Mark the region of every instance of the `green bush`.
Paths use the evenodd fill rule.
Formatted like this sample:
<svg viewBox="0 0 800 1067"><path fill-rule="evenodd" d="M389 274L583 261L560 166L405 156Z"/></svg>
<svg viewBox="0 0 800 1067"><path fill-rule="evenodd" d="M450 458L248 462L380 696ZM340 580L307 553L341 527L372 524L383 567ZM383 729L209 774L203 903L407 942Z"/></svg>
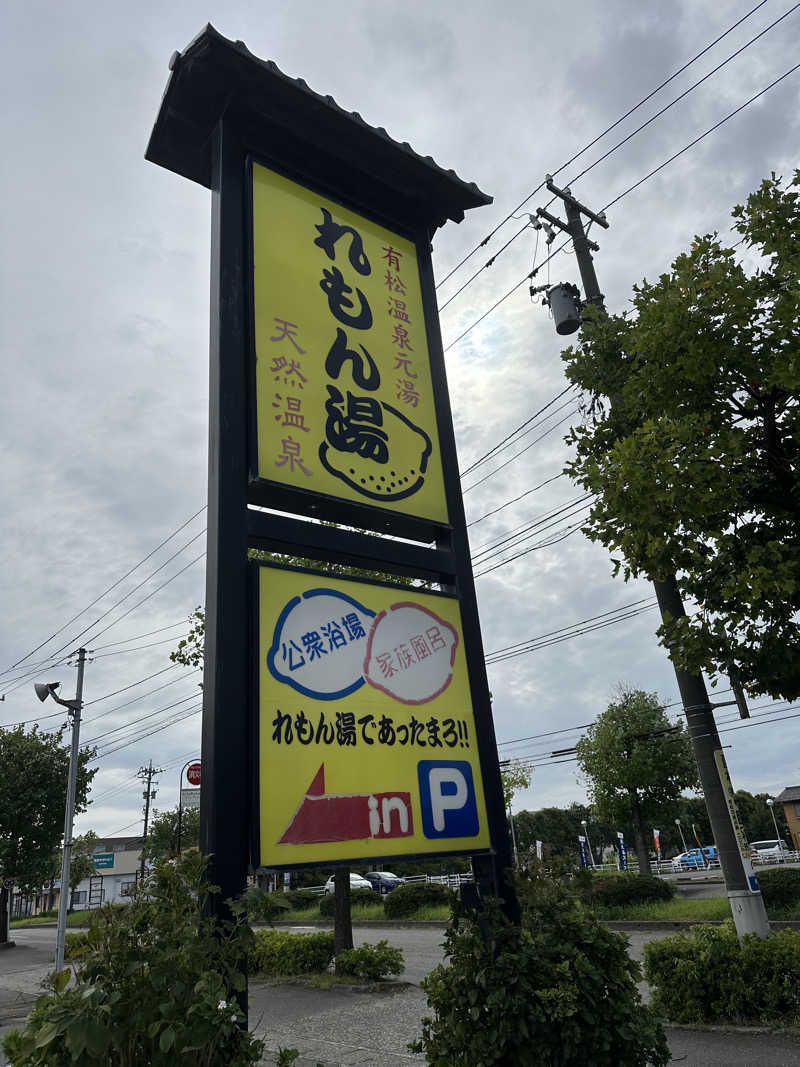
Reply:
<svg viewBox="0 0 800 1067"><path fill-rule="evenodd" d="M399 975L405 970L402 951L389 945L385 939L374 945L366 943L357 948L341 950L336 956L336 973L340 975L351 976L364 980L377 981L391 974Z"/></svg>
<svg viewBox="0 0 800 1067"><path fill-rule="evenodd" d="M109 1065L116 1067L200 1067L223 1063L231 1067L258 1063L264 1045L241 1027L228 991L243 989L245 980L239 966L252 941L252 933L242 920L214 925L205 910L211 893L220 891L204 881L205 860L193 851L175 861L156 864L150 877L138 887L131 903L121 908L105 907L94 912L82 954L74 961L75 983L68 988L70 969L62 970L51 982L52 992L38 1000L23 1030L8 1033L2 1045L11 1067Z"/></svg>
<svg viewBox="0 0 800 1067"><path fill-rule="evenodd" d="M288 931L282 931L274 930L260 930L255 933L255 943L250 956L252 971L267 975L292 975L326 971L334 957L334 934L324 931L306 934L294 934Z"/></svg>
<svg viewBox="0 0 800 1067"><path fill-rule="evenodd" d="M387 918L394 919L405 918L414 914L419 908L453 905L457 899L455 892L445 885L437 883L412 883L399 886L383 898L384 912Z"/></svg>
<svg viewBox="0 0 800 1067"><path fill-rule="evenodd" d="M86 954L89 947L88 936L88 932L80 931L81 932L66 933L65 940L64 954L66 959L75 960Z"/></svg>
<svg viewBox="0 0 800 1067"><path fill-rule="evenodd" d="M800 903L800 868L773 868L758 873L758 880L766 907L788 907Z"/></svg>
<svg viewBox="0 0 800 1067"><path fill-rule="evenodd" d="M675 887L665 880L656 877L632 874L621 874L603 879L598 879L592 884L590 902L601 907L621 907L634 904L671 900L675 894Z"/></svg>
<svg viewBox="0 0 800 1067"><path fill-rule="evenodd" d="M247 916L250 921L271 923L280 918L291 908L283 892L270 893L258 885L249 885L242 896L241 901Z"/></svg>
<svg viewBox="0 0 800 1067"><path fill-rule="evenodd" d="M350 889L350 898L351 908L365 905L370 906L380 903L380 899L378 895L374 890L360 889ZM321 916L329 918L334 916L335 912L335 894L331 893L323 896L320 900L319 907Z"/></svg>
<svg viewBox="0 0 800 1067"><path fill-rule="evenodd" d="M695 927L688 933L650 943L645 948L645 974L654 991L652 1005L672 1021L683 1023L783 1021L793 1023L800 1021L800 932L791 930L776 931L763 940L752 936L738 940L732 921L718 927L704 926Z"/></svg>
<svg viewBox="0 0 800 1067"><path fill-rule="evenodd" d="M562 885L535 870L518 880L523 925L513 927L502 915L496 902L490 899L481 913L458 911L445 937L446 962L434 969L422 984L435 1015L422 1019L422 1039L409 1047L436 1067L485 1067L496 1064L512 1064L518 1067L625 1067L664 1067L671 1058L664 1033L652 1010L642 1003L636 984L641 969L628 956L626 939L605 929Z"/></svg>
<svg viewBox="0 0 800 1067"><path fill-rule="evenodd" d="M322 898L319 894L306 890L291 890L284 893L285 899L290 908L294 910L309 910L317 906L320 902Z"/></svg>

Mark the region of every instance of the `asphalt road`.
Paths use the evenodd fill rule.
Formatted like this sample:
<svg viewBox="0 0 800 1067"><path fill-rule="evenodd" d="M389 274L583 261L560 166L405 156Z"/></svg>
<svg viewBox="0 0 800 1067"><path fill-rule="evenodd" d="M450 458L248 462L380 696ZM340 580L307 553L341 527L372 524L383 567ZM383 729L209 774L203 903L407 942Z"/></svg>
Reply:
<svg viewBox="0 0 800 1067"><path fill-rule="evenodd" d="M294 1067L357 1065L364 1067L402 1067L409 1064L424 1064L424 1057L410 1054L406 1044L419 1035L421 1017L426 1013L425 995L419 987L420 979L442 959L442 927L373 929L354 927L355 944L383 939L403 950L407 968L401 983L387 986L380 992L363 992L340 988L324 991L289 985L276 986L254 981L250 987L250 1026L266 1040L268 1051L263 1064L273 1064L279 1047L294 1047L302 1052ZM800 1061L800 1044L785 1035L747 1031L697 1031L668 1028L668 1036L674 1063L695 1067L795 1067ZM22 1022L38 992L39 982L53 961L56 929L39 927L13 931L18 947L0 952L0 1034ZM628 936L632 957L641 959L645 942L668 933L631 932ZM587 1050L587 1067L591 1067L591 1051Z"/></svg>

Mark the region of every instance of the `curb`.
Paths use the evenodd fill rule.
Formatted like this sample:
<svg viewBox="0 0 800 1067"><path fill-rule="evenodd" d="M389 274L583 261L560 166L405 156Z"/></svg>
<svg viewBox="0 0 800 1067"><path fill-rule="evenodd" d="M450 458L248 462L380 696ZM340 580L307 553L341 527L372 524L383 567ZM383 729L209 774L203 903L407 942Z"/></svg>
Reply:
<svg viewBox="0 0 800 1067"><path fill-rule="evenodd" d="M669 931L678 931L687 929L697 926L720 926L729 920L693 920L601 920L602 924L610 929L622 932L627 931L652 932L664 930ZM777 920L769 922L770 930L792 929L800 931L800 921L794 920Z"/></svg>

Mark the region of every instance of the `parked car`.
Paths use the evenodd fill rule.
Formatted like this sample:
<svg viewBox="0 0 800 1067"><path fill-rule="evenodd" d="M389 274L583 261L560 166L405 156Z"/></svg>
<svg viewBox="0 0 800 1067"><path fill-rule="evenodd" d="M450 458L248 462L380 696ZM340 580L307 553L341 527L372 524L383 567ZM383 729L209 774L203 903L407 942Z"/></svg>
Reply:
<svg viewBox="0 0 800 1067"><path fill-rule="evenodd" d="M373 888L370 882L357 873L350 871L350 890L361 889L371 890ZM333 894L335 890L334 885L334 875L332 875L325 884L324 891L325 894Z"/></svg>
<svg viewBox="0 0 800 1067"><path fill-rule="evenodd" d="M384 896L403 883L403 879L391 872L385 871L369 871L364 873L364 878L369 882L373 889Z"/></svg>
<svg viewBox="0 0 800 1067"><path fill-rule="evenodd" d="M787 859L790 850L784 841L777 839L759 841L750 843L750 848L752 851L752 858L762 861L778 861Z"/></svg>
<svg viewBox="0 0 800 1067"><path fill-rule="evenodd" d="M680 871L694 869L702 869L719 866L719 860L716 846L706 846L701 849L696 847L673 858L672 863L673 870Z"/></svg>

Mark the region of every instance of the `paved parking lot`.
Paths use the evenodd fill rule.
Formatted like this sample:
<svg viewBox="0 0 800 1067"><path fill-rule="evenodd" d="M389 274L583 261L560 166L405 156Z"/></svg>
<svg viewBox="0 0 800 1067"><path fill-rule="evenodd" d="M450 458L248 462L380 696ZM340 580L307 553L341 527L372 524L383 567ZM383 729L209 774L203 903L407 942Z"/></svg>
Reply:
<svg viewBox="0 0 800 1067"><path fill-rule="evenodd" d="M382 991L367 993L339 988L324 992L299 986L250 983L250 1026L266 1041L269 1052L262 1063L272 1065L279 1047L294 1047L302 1054L295 1067L358 1065L365 1067L402 1067L411 1063L424 1064L424 1057L411 1054L406 1045L419 1035L420 1020L428 1008L419 982L442 958L443 927L437 924L426 927L354 928L355 944L384 939L403 950L407 968L402 982L386 986ZM748 1031L704 1032L670 1028L667 1033L675 1062L692 1067L794 1067L800 1060L800 1045L792 1036ZM53 962L55 927L40 927L13 931L17 947L0 952L0 1034L22 1023L39 991L39 983ZM672 931L628 931L631 956L641 960L646 942L667 935Z"/></svg>

